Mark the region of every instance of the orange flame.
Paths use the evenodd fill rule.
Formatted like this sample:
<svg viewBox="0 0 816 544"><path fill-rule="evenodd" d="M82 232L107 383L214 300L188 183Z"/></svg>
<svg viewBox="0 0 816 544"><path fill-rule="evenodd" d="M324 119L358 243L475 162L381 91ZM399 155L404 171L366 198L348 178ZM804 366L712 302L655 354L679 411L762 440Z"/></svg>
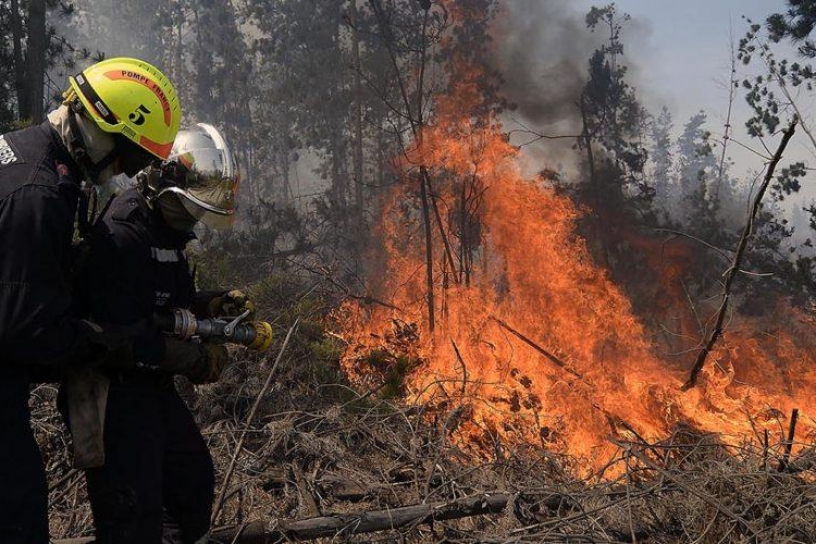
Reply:
<svg viewBox="0 0 816 544"><path fill-rule="evenodd" d="M540 180L525 180L519 171L518 150L508 143L495 116L476 120L467 115L483 99L479 91L480 71L458 56L451 71L453 92L435 102L436 117L405 161L406 181L387 197L379 230L386 263L371 284L378 297L394 307L347 304L341 309L342 333L351 345L343 360L347 372L362 384L374 386L379 378L370 365L373 349L406 361L408 397L456 411L462 443L489 448L494 438L540 445L576 460L578 469L598 468L617 450L609 436L662 439L680 424L723 434L724 440L737 444L766 428L778 436L784 427L781 421L795 406L805 414L816 413L811 387L816 383L816 354L813 330L788 307L772 314L789 316L786 323L773 323L769 318L735 321L711 357L701 386L684 393L679 390L688 372L659 352L657 342L636 315L627 297L593 261L575 226L581 214L573 203ZM459 284L446 259L438 227L434 228L437 329L428 331L421 222L409 186L418 183L413 166L422 164L430 168L439 208L454 211L462 182L483 190L478 211L482 241L474 251L470 284ZM678 283L684 254L678 249L679 264L665 272L667 299L655 304L665 308L684 303ZM644 239L630 244L633 254L645 254L653 269L662 266ZM800 419L799 437L816 429L811 418ZM682 361L690 366L695 354L689 352Z"/></svg>

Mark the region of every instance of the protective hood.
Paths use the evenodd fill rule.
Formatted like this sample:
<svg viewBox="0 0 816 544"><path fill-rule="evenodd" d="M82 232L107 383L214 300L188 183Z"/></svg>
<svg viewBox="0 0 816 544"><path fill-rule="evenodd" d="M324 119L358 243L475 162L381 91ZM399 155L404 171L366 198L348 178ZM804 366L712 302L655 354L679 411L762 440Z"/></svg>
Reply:
<svg viewBox="0 0 816 544"><path fill-rule="evenodd" d="M73 133L70 115L76 115L76 125L81 133L81 139L84 143L87 157L94 164L101 163L112 153L116 145L114 137L98 128L94 123L82 115L73 113L67 105L63 105L48 114L48 120L59 136L71 155L79 165L84 164L73 145L78 140ZM97 178L94 183L105 184L113 177L115 165L110 164L98 173ZM91 175L87 171L85 175Z"/></svg>

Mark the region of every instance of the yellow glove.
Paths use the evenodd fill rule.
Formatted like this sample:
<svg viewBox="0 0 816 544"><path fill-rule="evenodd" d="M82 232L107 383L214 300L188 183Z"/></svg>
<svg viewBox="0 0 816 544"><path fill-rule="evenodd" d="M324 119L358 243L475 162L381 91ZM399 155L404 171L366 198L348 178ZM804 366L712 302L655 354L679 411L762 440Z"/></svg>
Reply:
<svg viewBox="0 0 816 544"><path fill-rule="evenodd" d="M231 290L223 295L215 297L208 303L207 308L210 316L215 317L231 316L233 317L238 316L249 310L250 312L248 319L253 317L255 310L255 306L245 293L239 290Z"/></svg>

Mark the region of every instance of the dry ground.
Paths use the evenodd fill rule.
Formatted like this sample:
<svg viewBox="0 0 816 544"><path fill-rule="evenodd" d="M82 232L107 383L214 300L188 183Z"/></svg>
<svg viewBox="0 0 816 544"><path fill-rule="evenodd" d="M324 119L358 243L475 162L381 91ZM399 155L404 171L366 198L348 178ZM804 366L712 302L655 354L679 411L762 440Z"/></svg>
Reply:
<svg viewBox="0 0 816 544"><path fill-rule="evenodd" d="M260 519L270 528L283 528L288 521L336 513L352 513L426 503L446 502L482 494L509 493L511 498L502 513L440 522L419 522L398 530L362 535L343 533L323 541L397 542L816 542L816 452L805 444L797 444L786 464L784 437L768 437L768 443L727 450L713 437L681 429L659 445L626 441L620 436L620 454L609 463L614 478L576 478L562 468L570 464L534 447L509 447L496 439L489 459L459 449L450 433L449 418L438 417L423 406L409 406L374 392L356 391L345 382L337 363L340 346L323 330L323 304L276 286L260 298L279 333L275 345L266 356L236 350L236 362L218 384L196 388L180 380L179 387L196 415L216 463L219 492L243 430L247 430L215 526L237 525ZM51 527L54 538L91 535L92 524L81 474L71 470L64 429L54 406L55 386L44 385L34 391L34 428L44 452L51 486ZM261 395L284 336L296 315L301 322L275 372L269 389ZM259 405L253 423L245 425L254 403Z"/></svg>

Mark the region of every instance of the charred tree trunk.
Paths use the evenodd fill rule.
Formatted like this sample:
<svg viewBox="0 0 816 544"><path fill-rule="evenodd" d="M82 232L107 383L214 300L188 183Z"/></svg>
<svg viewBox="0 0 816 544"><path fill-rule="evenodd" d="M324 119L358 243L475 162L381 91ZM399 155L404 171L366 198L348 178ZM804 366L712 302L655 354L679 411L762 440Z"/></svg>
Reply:
<svg viewBox="0 0 816 544"><path fill-rule="evenodd" d="M334 217L338 225L344 228L348 225L348 191L347 168L345 163L346 157L346 148L338 135L342 133L341 123L332 123L331 155L332 189L334 204Z"/></svg>
<svg viewBox="0 0 816 544"><path fill-rule="evenodd" d="M46 66L47 35L46 30L46 0L29 0L28 43L26 58L26 89L28 96L28 113L25 117L36 123L41 122L44 116L44 81Z"/></svg>
<svg viewBox="0 0 816 544"><path fill-rule="evenodd" d="M292 195L290 178L289 173L289 152L288 147L285 143L285 135L280 139L283 140L279 154L279 159L281 167L282 177L282 204L286 206L292 203Z"/></svg>
<svg viewBox="0 0 816 544"><path fill-rule="evenodd" d="M429 322L429 329L432 334L435 327L434 289L433 264L433 238L430 214L430 207L429 203L432 199L429 175L424 164L420 167L421 205L425 232L426 254L426 277L428 293L427 298ZM422 131L424 126L423 111L424 78L425 70L425 34L429 10L425 10L422 29L418 88L417 89L417 114L416 122L412 124L414 135L418 140L418 146L421 158L423 149L423 135ZM405 94L406 108L410 117L410 103Z"/></svg>
<svg viewBox="0 0 816 544"><path fill-rule="evenodd" d="M462 284L465 280L465 271L467 267L467 258L466 256L468 252L467 237L467 231L466 224L467 220L466 216L467 212L467 199L466 195L467 187L467 181L463 179L460 195L460 219L459 223L460 235L459 268L459 283Z"/></svg>
<svg viewBox="0 0 816 544"><path fill-rule="evenodd" d="M25 119L28 113L28 94L25 90L25 60L23 54L23 23L18 0L11 0L10 14L12 31L15 84L18 108L20 118Z"/></svg>
<svg viewBox="0 0 816 544"><path fill-rule="evenodd" d="M184 52L183 35L185 18L182 4L180 2L177 7L176 15L177 19L176 30L176 37L174 61L175 65L175 69L174 80L180 81L183 76L184 78Z"/></svg>
<svg viewBox="0 0 816 544"><path fill-rule="evenodd" d="M352 37L352 54L354 66L354 98L353 115L354 149L353 155L355 180L354 193L354 200L358 237L362 238L365 231L365 208L364 204L363 145L362 116L363 91L361 79L361 66L359 40L357 0L349 0L349 13L352 23L351 27Z"/></svg>
<svg viewBox="0 0 816 544"><path fill-rule="evenodd" d="M251 102L247 88L244 107L245 125L245 162L245 177L249 191L249 200L252 205L257 204L260 198L260 194L254 174L254 160L253 117L251 107Z"/></svg>
<svg viewBox="0 0 816 544"><path fill-rule="evenodd" d="M212 16L208 8L198 3L193 3L194 22L196 27L196 44L194 60L195 72L195 114L202 119L214 119L214 104L212 88L214 79L212 74L213 60L212 52L207 41L211 36L212 31L209 27Z"/></svg>
<svg viewBox="0 0 816 544"><path fill-rule="evenodd" d="M432 227L430 217L430 209L426 183L423 173L424 167L421 170L419 178L420 185L421 207L422 218L424 227L425 237L426 269L427 297L429 329L432 333L435 328L434 301L434 288Z"/></svg>
<svg viewBox="0 0 816 544"><path fill-rule="evenodd" d="M280 203L286 206L292 203L291 198L291 189L289 171L289 158L290 154L288 134L290 129L290 119L289 112L285 106L280 111L280 124L274 128L274 138L276 139L277 157L277 162L280 169L282 184L280 191ZM277 199L278 197L273 190L273 199ZM285 72L284 77L288 78L289 74Z"/></svg>
<svg viewBox="0 0 816 544"><path fill-rule="evenodd" d="M382 32L384 42L389 54L405 109L405 116L409 123L414 137L417 142L417 150L422 161L423 151L424 106L423 102L427 47L426 36L429 13L431 6L430 2L423 2L422 7L424 11L420 39L421 46L418 52L419 62L419 76L415 96L411 96L401 73L394 48L396 41L389 25L388 18L380 0L369 0L369 4L377 19ZM419 174L421 210L425 233L426 273L429 329L432 333L435 327L434 304L433 249L433 235L430 214L433 209L445 248L445 255L451 266L453 261L446 235L432 190L431 181L426 166L422 163ZM450 267L455 271L455 266Z"/></svg>
<svg viewBox="0 0 816 544"><path fill-rule="evenodd" d="M437 202L436 197L433 193L431 179L428 173L427 168L423 167L421 171L428 189L430 200L444 249L444 254L447 264L450 268L450 272L453 276L455 281L457 280L456 275L456 266L454 262L453 255L447 232L445 228Z"/></svg>
<svg viewBox="0 0 816 544"><path fill-rule="evenodd" d="M580 110L582 118L582 129L583 127L581 138L583 139L587 154L587 163L589 168L590 178L590 183L597 196L598 185L597 175L592 145L592 136L588 124L588 120L586 108L586 98L582 93L580 105Z"/></svg>
<svg viewBox="0 0 816 544"><path fill-rule="evenodd" d="M592 143L593 143L593 136L589 126L587 111L586 98L582 92L579 106L582 118L582 129L581 138L586 149L587 157L587 164L589 168L591 190L593 195L595 239L599 241L603 265L608 269L610 268L610 262L608 245L605 226L602 224L604 221L604 215L601 209L603 199L601 193L601 188L598 176Z"/></svg>

